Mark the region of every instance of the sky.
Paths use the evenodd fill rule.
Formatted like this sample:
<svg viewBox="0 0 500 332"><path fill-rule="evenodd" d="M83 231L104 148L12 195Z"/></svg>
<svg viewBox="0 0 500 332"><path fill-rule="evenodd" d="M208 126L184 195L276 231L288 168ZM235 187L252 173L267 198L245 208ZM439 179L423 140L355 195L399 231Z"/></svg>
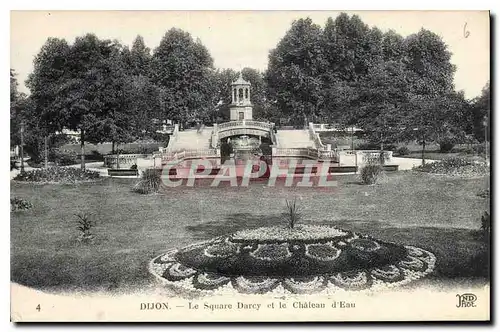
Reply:
<svg viewBox="0 0 500 332"><path fill-rule="evenodd" d="M146 44L152 49L156 48L167 30L173 27L179 28L191 33L194 38L198 38L209 50L217 68L232 68L236 70L247 67L263 70L267 68L269 50L274 48L289 28L294 19L309 17L316 23L323 27L328 17L335 17L341 12L329 11L49 11L11 11L11 42L10 59L11 67L18 73L19 91L29 92L23 83L33 68L32 61L48 37L63 38L72 43L76 37L88 33L94 33L101 38L116 39L129 46L137 35L143 36ZM451 62L457 66L455 77L455 86L457 90L463 90L467 98L477 97L490 77L490 38L489 13L485 11L369 11L351 12L345 11L349 14L357 14L368 26L376 26L383 31L392 29L404 36L417 32L422 28L430 30L441 36L452 54Z"/></svg>

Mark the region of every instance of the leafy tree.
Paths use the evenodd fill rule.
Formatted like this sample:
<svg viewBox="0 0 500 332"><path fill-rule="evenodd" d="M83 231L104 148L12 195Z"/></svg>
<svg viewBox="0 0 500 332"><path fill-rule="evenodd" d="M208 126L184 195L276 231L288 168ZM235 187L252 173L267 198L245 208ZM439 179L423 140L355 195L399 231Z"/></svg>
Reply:
<svg viewBox="0 0 500 332"><path fill-rule="evenodd" d="M41 151L35 151L36 148L41 148L40 139L44 140L43 146L45 151L49 150L50 136L64 128L64 124L65 119L61 114L57 106L61 86L64 82L67 68L67 59L69 54L70 48L66 40L57 38L48 38L36 56L33 63L34 67L33 71L28 77L26 81L26 85L30 90L30 117L31 121L26 128L26 134L32 136L30 145L27 150L31 150L31 154L37 159L41 156ZM44 153L46 166L48 159L48 153Z"/></svg>
<svg viewBox="0 0 500 332"><path fill-rule="evenodd" d="M398 139L400 128L404 120L405 112L411 93L412 72L409 72L401 61L389 61L379 63L370 69L368 74L364 80L359 82L358 97L359 95L358 109L353 113L356 117L356 124L363 128L370 141L380 144L382 151L384 145Z"/></svg>
<svg viewBox="0 0 500 332"><path fill-rule="evenodd" d="M134 40L131 49L127 47L123 48L122 52L123 60L126 70L129 75L136 76L149 76L151 68L151 51L145 44L144 40L142 36L138 35Z"/></svg>
<svg viewBox="0 0 500 332"><path fill-rule="evenodd" d="M290 29L280 41L275 49L270 52L268 69L266 75L266 80L271 98L286 116L293 118L296 123L306 122L320 113L322 102L322 82L320 74L324 71L324 62L321 45L321 37L322 31L321 27L313 23L310 18L295 20Z"/></svg>
<svg viewBox="0 0 500 332"><path fill-rule="evenodd" d="M487 140L490 141L490 133L489 129L490 127L491 97L490 92L490 84L489 80L484 87L480 96L472 100L471 107L471 131L476 139L481 142L485 140L485 135ZM486 125L488 129L485 134L485 118L486 120Z"/></svg>
<svg viewBox="0 0 500 332"><path fill-rule="evenodd" d="M408 36L405 41L406 56L404 62L411 73L411 93L407 109L404 115L405 123L402 127L401 136L406 139L416 139L422 144L422 163L425 164L425 148L427 143L438 140L445 135L459 135L454 132L457 127L454 122L453 109L456 105L456 99L453 95L454 88L453 83L453 76L456 68L450 61L451 55L442 39L434 33L422 28L418 33Z"/></svg>
<svg viewBox="0 0 500 332"><path fill-rule="evenodd" d="M190 34L179 29L173 28L166 32L159 45L154 51L152 61L152 70L151 75L153 83L159 86L164 92L162 102L168 116L182 123L199 119L204 111L205 113L211 106L210 94L213 90L211 83L213 71L213 61L207 49L199 40L194 41Z"/></svg>
<svg viewBox="0 0 500 332"><path fill-rule="evenodd" d="M91 33L81 37L77 37L67 56L64 82L60 85L58 97L54 108L58 113L58 118L64 120L64 124L67 128L80 131L81 151L81 161L82 169L85 169L84 150L85 141L96 143L105 141L120 142L126 142L133 139L131 128L129 100L130 96L129 80L124 70L121 54L121 44L107 40L101 40Z"/></svg>
<svg viewBox="0 0 500 332"><path fill-rule="evenodd" d="M10 146L12 147L20 144L20 137L19 137L21 118L19 103L20 96L17 88L18 84L16 77L15 71L12 69L10 69Z"/></svg>

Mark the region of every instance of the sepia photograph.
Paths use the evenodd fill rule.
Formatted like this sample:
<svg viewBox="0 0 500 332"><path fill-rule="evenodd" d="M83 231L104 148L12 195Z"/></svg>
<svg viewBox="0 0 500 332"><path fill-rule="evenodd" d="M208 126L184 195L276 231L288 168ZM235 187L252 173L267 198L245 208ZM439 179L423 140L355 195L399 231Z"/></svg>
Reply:
<svg viewBox="0 0 500 332"><path fill-rule="evenodd" d="M14 10L10 14L10 322L337 322L490 321L491 280L490 139L490 11L84 11Z"/></svg>

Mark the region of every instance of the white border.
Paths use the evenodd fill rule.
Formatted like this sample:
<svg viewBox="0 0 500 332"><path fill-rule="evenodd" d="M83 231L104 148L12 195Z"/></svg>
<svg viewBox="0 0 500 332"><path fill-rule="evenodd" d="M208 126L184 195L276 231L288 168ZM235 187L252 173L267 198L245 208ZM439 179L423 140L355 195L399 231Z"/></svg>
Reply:
<svg viewBox="0 0 500 332"><path fill-rule="evenodd" d="M205 1L199 1L185 0L177 2L165 2L145 0L137 1L126 0L116 1L89 0L78 2L46 0L42 1L30 0L32 1L20 0L15 2L5 1L1 3L1 21L4 45L1 54L1 61L4 73L2 103L5 107L2 112L5 121L1 121L3 138L2 143L2 156L7 156L9 127L7 119L9 98L7 92L7 66L9 66L10 30L10 10L63 9L74 10L81 9L90 10L123 9L129 10L164 9L176 10L193 9L201 10L206 9L216 10L225 9L264 10L332 10L395 10L444 10L456 9L465 10L481 10L490 9L494 14L498 12L499 1L476 0L472 1L451 1L421 0L412 2L380 0L346 1L339 2L310 0L306 1L289 0L272 2L264 0L242 1L217 0ZM14 330L13 324L8 324L10 308L10 236L9 220L10 210L7 205L7 198L10 197L9 184L5 175L5 183L2 183L2 212L4 217L2 221L2 263L5 281L3 288L1 312L2 312L2 330ZM291 326L268 326L263 329L284 329L289 330ZM452 326L456 329L471 330L471 326ZM233 328L233 326L217 327L208 327L213 330ZM315 326L319 328L331 330L332 326ZM168 326L169 330L178 330L179 326ZM104 331L105 327L93 326L97 330ZM185 327L196 331L200 326ZM74 326L63 326L62 328L72 330ZM334 326L335 330L345 328L344 326ZM498 42L498 34L496 34L494 42ZM426 329L435 329L436 327L426 326ZM420 325L410 328L419 329ZM300 326L302 330L309 326ZM36 330L43 327L31 327ZM7 166L6 159L2 164ZM48 330L54 326L46 326ZM495 263L498 263L498 254L496 259ZM397 329L402 326L393 326ZM238 329L243 327L238 325ZM496 73L496 69L492 70Z"/></svg>

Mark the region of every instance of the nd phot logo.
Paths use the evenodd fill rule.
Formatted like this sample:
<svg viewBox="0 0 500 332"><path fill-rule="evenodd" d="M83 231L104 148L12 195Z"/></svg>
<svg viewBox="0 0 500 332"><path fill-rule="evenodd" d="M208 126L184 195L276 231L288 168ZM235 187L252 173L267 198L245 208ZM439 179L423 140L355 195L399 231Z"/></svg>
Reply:
<svg viewBox="0 0 500 332"><path fill-rule="evenodd" d="M470 307L476 307L475 301L477 300L477 296L471 293L466 293L464 294L457 294L456 296L458 299L457 308Z"/></svg>

